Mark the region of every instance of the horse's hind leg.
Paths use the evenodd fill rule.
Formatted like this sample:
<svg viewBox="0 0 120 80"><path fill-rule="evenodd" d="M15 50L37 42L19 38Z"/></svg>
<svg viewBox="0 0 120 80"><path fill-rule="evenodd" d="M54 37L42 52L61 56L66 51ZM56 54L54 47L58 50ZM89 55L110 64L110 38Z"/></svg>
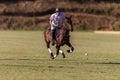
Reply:
<svg viewBox="0 0 120 80"><path fill-rule="evenodd" d="M70 42L69 41L66 45L70 47L71 49L66 51L69 53L72 53L74 51L74 47L72 46Z"/></svg>
<svg viewBox="0 0 120 80"><path fill-rule="evenodd" d="M56 47L57 51L56 49L56 55L54 55L54 59L55 58L59 55L60 46L57 45Z"/></svg>
<svg viewBox="0 0 120 80"><path fill-rule="evenodd" d="M50 54L51 59L54 59L54 56L52 51L50 47L50 42L48 42L47 45L48 50Z"/></svg>
<svg viewBox="0 0 120 80"><path fill-rule="evenodd" d="M57 50L56 55L53 56L56 57L59 55L60 52L62 54L63 58L65 58L65 54L64 53L60 48L61 47L57 45L56 48Z"/></svg>

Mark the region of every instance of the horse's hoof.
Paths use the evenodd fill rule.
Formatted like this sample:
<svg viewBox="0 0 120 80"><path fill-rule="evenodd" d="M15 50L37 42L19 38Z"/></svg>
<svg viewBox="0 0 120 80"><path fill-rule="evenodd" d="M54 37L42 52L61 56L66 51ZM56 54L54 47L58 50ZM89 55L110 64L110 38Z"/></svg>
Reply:
<svg viewBox="0 0 120 80"><path fill-rule="evenodd" d="M54 59L54 55L52 54L50 55L51 59Z"/></svg>
<svg viewBox="0 0 120 80"><path fill-rule="evenodd" d="M55 58L51 56L51 59L53 59Z"/></svg>
<svg viewBox="0 0 120 80"><path fill-rule="evenodd" d="M68 53L72 53L74 51L71 50L67 50Z"/></svg>
<svg viewBox="0 0 120 80"><path fill-rule="evenodd" d="M65 54L62 54L63 58L66 58Z"/></svg>
<svg viewBox="0 0 120 80"><path fill-rule="evenodd" d="M54 59L54 57L51 57L51 59Z"/></svg>
<svg viewBox="0 0 120 80"><path fill-rule="evenodd" d="M70 53L70 50L67 50L68 53Z"/></svg>

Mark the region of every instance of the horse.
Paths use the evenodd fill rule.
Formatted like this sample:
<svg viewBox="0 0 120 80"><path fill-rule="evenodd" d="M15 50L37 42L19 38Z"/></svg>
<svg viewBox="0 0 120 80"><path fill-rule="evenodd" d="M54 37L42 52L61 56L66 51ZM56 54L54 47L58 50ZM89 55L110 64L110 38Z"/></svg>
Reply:
<svg viewBox="0 0 120 80"><path fill-rule="evenodd" d="M67 50L68 53L72 53L74 51L74 47L71 45L70 40L70 30L72 33L73 29L73 26L71 18L71 15L70 17L66 17L66 18L62 20L63 25L60 29L60 27L56 27L56 31L55 31L57 35L55 37L55 43L56 47L57 51L56 49L56 53L54 56L53 53L50 47L50 43L52 42L51 32L51 28L49 26L44 32L44 37L48 51L49 51L51 59L52 59L56 58L59 54L60 52L62 55L64 59L66 57L64 53L60 48L62 46L66 45L71 48L69 49L71 50Z"/></svg>

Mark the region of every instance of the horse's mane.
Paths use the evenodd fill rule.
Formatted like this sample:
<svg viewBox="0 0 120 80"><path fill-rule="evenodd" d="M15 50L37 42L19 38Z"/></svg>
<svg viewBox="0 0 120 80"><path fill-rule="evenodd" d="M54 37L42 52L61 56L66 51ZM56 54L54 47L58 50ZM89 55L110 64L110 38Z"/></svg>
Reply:
<svg viewBox="0 0 120 80"><path fill-rule="evenodd" d="M70 24L68 22L68 18L64 18L62 21L63 27L64 29L69 30L70 30Z"/></svg>
<svg viewBox="0 0 120 80"><path fill-rule="evenodd" d="M67 23L67 18L63 18L62 21L63 25L66 25Z"/></svg>

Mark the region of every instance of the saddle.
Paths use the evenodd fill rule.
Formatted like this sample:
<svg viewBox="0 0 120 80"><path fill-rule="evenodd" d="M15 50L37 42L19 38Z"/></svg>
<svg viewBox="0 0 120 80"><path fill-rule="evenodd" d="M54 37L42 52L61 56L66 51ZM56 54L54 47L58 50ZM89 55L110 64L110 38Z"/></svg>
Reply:
<svg viewBox="0 0 120 80"><path fill-rule="evenodd" d="M56 27L55 32L54 39L55 39L60 36L61 28L60 27ZM70 35L69 34L69 30L67 30L66 34L64 39L69 40ZM50 31L50 35L52 38L52 33L50 28L48 30Z"/></svg>
<svg viewBox="0 0 120 80"><path fill-rule="evenodd" d="M55 30L55 38L59 37L61 29L62 28L57 27Z"/></svg>
<svg viewBox="0 0 120 80"><path fill-rule="evenodd" d="M54 34L55 39L60 36L60 34L61 28L59 27L58 26L55 30L55 36ZM52 33L50 35L52 38Z"/></svg>

